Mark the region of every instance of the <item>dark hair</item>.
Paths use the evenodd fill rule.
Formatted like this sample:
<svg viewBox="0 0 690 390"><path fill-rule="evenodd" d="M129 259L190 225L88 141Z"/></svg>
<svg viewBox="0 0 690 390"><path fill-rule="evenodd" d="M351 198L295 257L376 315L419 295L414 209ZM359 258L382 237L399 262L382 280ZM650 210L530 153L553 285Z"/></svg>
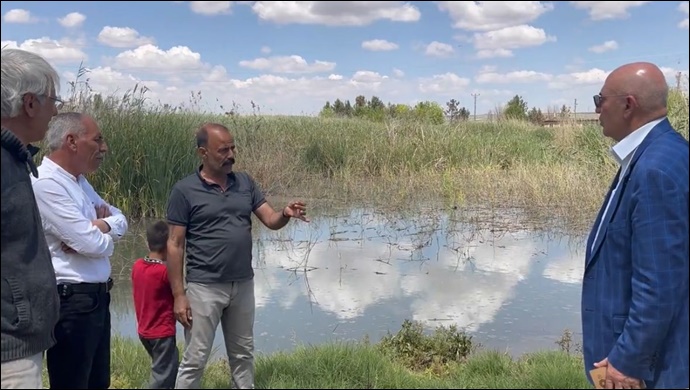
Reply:
<svg viewBox="0 0 690 390"><path fill-rule="evenodd" d="M164 221L161 220L156 222L148 227L146 232L147 240L148 247L150 251L155 252L164 252L167 246L167 242L169 233L168 228L168 224Z"/></svg>
<svg viewBox="0 0 690 390"><path fill-rule="evenodd" d="M218 123L206 122L197 130L195 135L197 147L206 147L208 144L208 131L213 129L217 129L229 132L229 129L223 125Z"/></svg>

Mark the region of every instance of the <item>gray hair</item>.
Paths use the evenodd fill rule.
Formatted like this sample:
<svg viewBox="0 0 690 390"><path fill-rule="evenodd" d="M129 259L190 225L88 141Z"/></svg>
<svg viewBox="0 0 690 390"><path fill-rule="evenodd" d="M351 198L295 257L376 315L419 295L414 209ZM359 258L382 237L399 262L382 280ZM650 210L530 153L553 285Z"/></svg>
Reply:
<svg viewBox="0 0 690 390"><path fill-rule="evenodd" d="M60 149L64 143L67 136L71 134L74 135L83 135L86 131L86 127L84 124L84 115L77 112L67 112L65 113L60 113L51 119L46 136L46 144L51 152Z"/></svg>
<svg viewBox="0 0 690 390"><path fill-rule="evenodd" d="M20 114L23 96L27 93L31 93L41 96L48 96L53 90L58 91L60 83L58 73L45 59L38 55L30 52L18 49L2 49L1 68L1 118L13 118Z"/></svg>

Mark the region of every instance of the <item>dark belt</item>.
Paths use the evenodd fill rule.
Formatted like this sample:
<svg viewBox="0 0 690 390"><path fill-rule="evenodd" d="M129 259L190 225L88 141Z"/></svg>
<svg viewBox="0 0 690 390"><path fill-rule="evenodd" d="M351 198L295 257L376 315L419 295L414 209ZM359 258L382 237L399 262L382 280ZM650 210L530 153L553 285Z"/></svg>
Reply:
<svg viewBox="0 0 690 390"><path fill-rule="evenodd" d="M73 294L103 293L107 293L112 289L113 285L113 281L110 277L107 282L103 283L74 283L72 284L68 283L58 284L57 287L59 295L65 297L70 296Z"/></svg>

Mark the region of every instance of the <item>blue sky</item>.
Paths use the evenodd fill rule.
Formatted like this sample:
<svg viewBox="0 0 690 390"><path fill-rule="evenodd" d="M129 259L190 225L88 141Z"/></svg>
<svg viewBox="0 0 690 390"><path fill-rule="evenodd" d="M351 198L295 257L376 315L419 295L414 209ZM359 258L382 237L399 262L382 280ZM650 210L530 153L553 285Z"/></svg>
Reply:
<svg viewBox="0 0 690 390"><path fill-rule="evenodd" d="M507 102L515 94L521 95L529 105L545 110L565 104L582 112L593 112L592 95L597 94L608 72L623 63L648 60L659 65L674 85L676 72L688 73L688 2L618 1L518 2L355 2L264 1L64 2L1 2L1 46L18 47L42 54L58 68L63 82L62 95L68 95L66 83L73 80L81 62L89 69L89 84L96 92L121 94L139 82L148 88L147 96L154 102L189 105L191 92L201 91L201 107L208 110L228 109L234 102L245 112L253 100L265 114L316 114L327 100L354 99L357 95L378 96L385 102L413 104L423 100L434 100L443 105L452 98L473 111L473 94L477 94L477 115L483 114Z"/></svg>

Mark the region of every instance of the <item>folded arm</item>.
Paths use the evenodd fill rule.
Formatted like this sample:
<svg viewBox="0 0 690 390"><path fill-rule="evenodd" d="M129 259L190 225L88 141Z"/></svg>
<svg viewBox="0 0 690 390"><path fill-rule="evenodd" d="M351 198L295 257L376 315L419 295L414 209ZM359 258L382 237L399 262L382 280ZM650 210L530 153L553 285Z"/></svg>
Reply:
<svg viewBox="0 0 690 390"><path fill-rule="evenodd" d="M114 248L114 242L111 236L102 232L91 220L85 217L65 188L52 179L39 179L34 184L34 191L37 204L47 231L55 236L74 251L84 256L96 258L112 256Z"/></svg>
<svg viewBox="0 0 690 390"><path fill-rule="evenodd" d="M98 207L102 205L106 205L110 212L110 216L102 218L102 221L106 223L109 230L106 232L111 235L115 241L116 241L126 234L128 227L128 223L126 218L120 210L104 201L100 196L87 181L83 181L82 187L86 193L93 202L95 207Z"/></svg>
<svg viewBox="0 0 690 390"><path fill-rule="evenodd" d="M672 319L679 310L684 301L680 295L687 292L688 268L688 261L686 248L689 230L687 189L683 190L668 174L659 170L648 169L641 174L635 181L630 183L634 205L632 216L632 249L632 300L624 330L608 357L609 363L625 375L651 381L653 373L653 355L659 351L668 334Z"/></svg>

